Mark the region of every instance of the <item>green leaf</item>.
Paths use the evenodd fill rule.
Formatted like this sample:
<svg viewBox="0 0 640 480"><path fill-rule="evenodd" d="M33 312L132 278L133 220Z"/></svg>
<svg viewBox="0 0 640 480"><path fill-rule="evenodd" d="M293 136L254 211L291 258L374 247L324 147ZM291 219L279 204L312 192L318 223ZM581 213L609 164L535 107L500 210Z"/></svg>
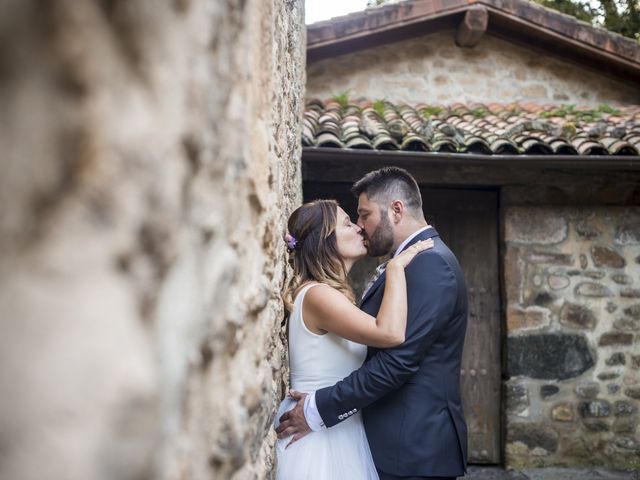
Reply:
<svg viewBox="0 0 640 480"><path fill-rule="evenodd" d="M477 118L484 118L488 113L489 112L485 109L481 107L479 107L471 110L471 113Z"/></svg>
<svg viewBox="0 0 640 480"><path fill-rule="evenodd" d="M420 112L425 119L427 119L433 116L436 116L442 113L443 109L442 107L436 106L428 106L421 109Z"/></svg>
<svg viewBox="0 0 640 480"><path fill-rule="evenodd" d="M381 118L384 118L384 113L386 109L388 103L384 100L375 100L373 103L373 108L376 112Z"/></svg>
<svg viewBox="0 0 640 480"><path fill-rule="evenodd" d="M615 114L615 115L620 114L620 110L614 108L607 104L600 104L597 111L602 113Z"/></svg>
<svg viewBox="0 0 640 480"><path fill-rule="evenodd" d="M349 92L348 90L336 95L332 96L331 99L332 100L336 102L340 105L342 109L346 109L349 103Z"/></svg>

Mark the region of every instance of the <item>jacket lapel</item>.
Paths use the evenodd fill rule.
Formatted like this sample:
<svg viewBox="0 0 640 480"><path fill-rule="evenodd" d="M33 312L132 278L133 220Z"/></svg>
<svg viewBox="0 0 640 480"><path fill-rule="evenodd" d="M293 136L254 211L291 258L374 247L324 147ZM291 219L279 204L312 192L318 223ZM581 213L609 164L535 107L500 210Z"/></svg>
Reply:
<svg viewBox="0 0 640 480"><path fill-rule="evenodd" d="M386 271L385 269L379 276L366 293L366 294L362 299L360 303L360 306L375 292L384 281L386 277Z"/></svg>

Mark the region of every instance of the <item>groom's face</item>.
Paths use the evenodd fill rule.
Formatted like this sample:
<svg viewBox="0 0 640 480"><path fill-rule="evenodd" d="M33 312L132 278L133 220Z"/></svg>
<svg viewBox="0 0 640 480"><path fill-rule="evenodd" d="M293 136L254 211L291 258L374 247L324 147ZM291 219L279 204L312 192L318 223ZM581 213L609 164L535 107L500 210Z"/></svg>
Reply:
<svg viewBox="0 0 640 480"><path fill-rule="evenodd" d="M365 245L369 256L376 257L386 255L390 252L393 245L393 231L388 214L388 209L383 208L374 201L369 199L365 193L359 195L358 208L358 218L357 225L362 229L361 233L365 240Z"/></svg>

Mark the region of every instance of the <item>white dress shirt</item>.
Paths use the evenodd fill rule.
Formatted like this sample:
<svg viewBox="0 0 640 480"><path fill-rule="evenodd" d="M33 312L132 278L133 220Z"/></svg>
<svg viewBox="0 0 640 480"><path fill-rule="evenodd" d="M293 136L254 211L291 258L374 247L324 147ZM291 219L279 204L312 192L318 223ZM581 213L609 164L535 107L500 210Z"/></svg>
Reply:
<svg viewBox="0 0 640 480"><path fill-rule="evenodd" d="M315 391L305 397L304 410L305 419L312 431L317 431L326 428L316 406ZM418 235L432 226L428 225L419 229L407 237L399 246L394 253L393 257L397 256L404 248L409 243Z"/></svg>

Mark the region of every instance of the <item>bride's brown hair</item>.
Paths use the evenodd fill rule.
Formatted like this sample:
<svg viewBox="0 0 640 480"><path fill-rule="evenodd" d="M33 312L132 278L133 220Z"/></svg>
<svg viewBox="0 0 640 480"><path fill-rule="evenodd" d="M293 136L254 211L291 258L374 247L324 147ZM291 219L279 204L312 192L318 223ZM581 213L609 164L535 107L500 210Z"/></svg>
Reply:
<svg viewBox="0 0 640 480"><path fill-rule="evenodd" d="M347 272L343 261L338 253L336 236L335 232L336 228L338 203L333 200L316 200L304 204L295 210L288 219L288 233L295 238L295 247L290 249L291 263L293 270L293 277L284 291L283 298L287 312L291 312L295 295L300 287L310 281L324 283L338 290L354 303L355 297L347 277Z"/></svg>

